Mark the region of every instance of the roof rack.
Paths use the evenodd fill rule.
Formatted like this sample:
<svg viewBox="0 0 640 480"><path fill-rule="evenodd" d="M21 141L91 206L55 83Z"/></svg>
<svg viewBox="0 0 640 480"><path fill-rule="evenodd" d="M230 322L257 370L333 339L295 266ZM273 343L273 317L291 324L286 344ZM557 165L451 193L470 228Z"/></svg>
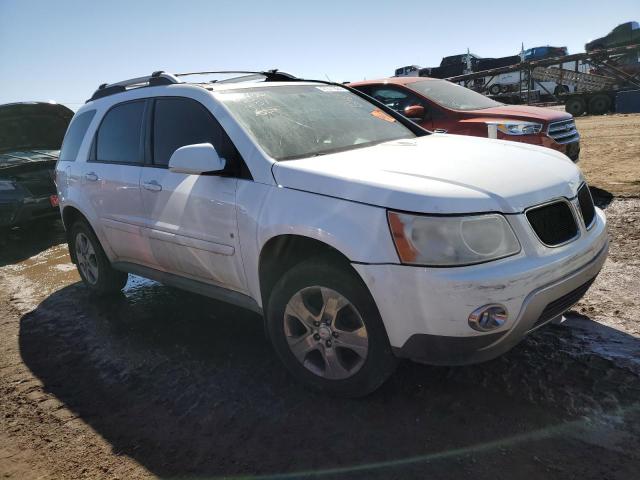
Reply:
<svg viewBox="0 0 640 480"><path fill-rule="evenodd" d="M299 80L298 78L285 72L279 71L277 68L265 71L213 71L193 72L181 73L175 74L175 77L179 77L195 75L225 74L241 74L247 77L234 77L236 78L221 81L232 81L236 79L240 80L248 77L249 76L261 76L265 78L265 81L295 81Z"/></svg>
<svg viewBox="0 0 640 480"><path fill-rule="evenodd" d="M149 86L169 85L170 84L180 83L180 80L173 75L162 71L157 71L148 76L134 78L110 84L105 83L100 85L88 101L91 101L118 93L124 92L129 89L134 88Z"/></svg>
<svg viewBox="0 0 640 480"><path fill-rule="evenodd" d="M87 102L115 94L124 92L130 89L143 87L175 84L183 82L177 77L182 77L194 75L227 74L240 74L244 76L223 80L220 82L228 82L249 80L253 77L264 77L264 81L297 81L301 80L292 75L285 72L278 71L278 68L265 71L214 71L192 72L173 74L167 73L163 71L157 71L148 76L139 77L121 81L110 84L105 83L100 85ZM217 80L212 81L214 84Z"/></svg>

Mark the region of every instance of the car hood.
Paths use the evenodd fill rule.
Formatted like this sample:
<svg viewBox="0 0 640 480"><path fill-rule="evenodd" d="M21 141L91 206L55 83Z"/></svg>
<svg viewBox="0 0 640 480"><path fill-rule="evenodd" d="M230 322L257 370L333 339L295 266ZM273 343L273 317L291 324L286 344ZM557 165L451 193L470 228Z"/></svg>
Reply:
<svg viewBox="0 0 640 480"><path fill-rule="evenodd" d="M490 212L517 213L528 207L562 196L574 197L582 179L580 171L567 157L550 149L506 141L454 135L434 134L413 140L401 140L380 144L376 146L303 159L278 162L273 167L274 178L280 186L393 209L415 212L440 214Z"/></svg>
<svg viewBox="0 0 640 480"><path fill-rule="evenodd" d="M533 121L541 121L546 122L567 120L572 118L572 114L547 108L522 105L505 105L491 108L463 112L470 117L483 117L513 119L517 119Z"/></svg>
<svg viewBox="0 0 640 480"><path fill-rule="evenodd" d="M0 154L23 151L42 150L60 150L66 130L74 113L68 108L60 104L40 102L24 102L0 105Z"/></svg>
<svg viewBox="0 0 640 480"><path fill-rule="evenodd" d="M23 150L0 153L0 176L9 172L14 173L20 171L26 171L41 168L51 168L51 164L55 164L59 156L59 150L44 150L28 151Z"/></svg>

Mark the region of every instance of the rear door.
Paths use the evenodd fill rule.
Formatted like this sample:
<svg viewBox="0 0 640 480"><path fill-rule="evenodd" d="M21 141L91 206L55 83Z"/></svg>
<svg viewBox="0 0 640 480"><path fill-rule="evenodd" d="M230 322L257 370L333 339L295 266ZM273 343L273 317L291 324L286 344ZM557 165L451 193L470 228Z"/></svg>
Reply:
<svg viewBox="0 0 640 480"><path fill-rule="evenodd" d="M237 291L246 291L245 282L240 253L236 215L236 190L238 181L240 156L222 128L209 111L201 104L193 99L181 97L159 97L154 101L150 124L150 164L143 171L140 182L144 209L145 232L156 267L165 271ZM221 174L192 175L172 172L168 169L169 158L178 147L199 143L210 143L227 162L227 170Z"/></svg>
<svg viewBox="0 0 640 480"><path fill-rule="evenodd" d="M142 200L140 192L139 181L144 159L143 121L148 102L144 100L136 100L115 105L104 116L94 138L88 162L78 163L80 181L83 189L98 217L98 226L102 231L104 238L115 255L117 260L139 262L145 255L145 243L141 236L140 220L142 215Z"/></svg>

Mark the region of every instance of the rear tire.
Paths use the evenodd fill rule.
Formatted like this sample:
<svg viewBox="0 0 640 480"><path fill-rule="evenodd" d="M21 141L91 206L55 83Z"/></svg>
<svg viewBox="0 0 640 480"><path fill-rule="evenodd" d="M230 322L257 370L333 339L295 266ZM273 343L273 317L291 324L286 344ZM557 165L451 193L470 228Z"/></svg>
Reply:
<svg viewBox="0 0 640 480"><path fill-rule="evenodd" d="M395 370L398 361L392 352L382 320L371 294L356 273L351 271L349 266L318 259L313 259L297 265L283 275L272 290L266 311L267 332L280 359L288 370L298 381L315 390L341 397L358 397L367 395L382 385Z"/></svg>
<svg viewBox="0 0 640 480"><path fill-rule="evenodd" d="M86 287L93 293L100 296L104 296L120 292L127 282L129 274L112 269L111 264L93 230L85 220L77 220L70 229L70 241L69 248L74 254L78 271Z"/></svg>
<svg viewBox="0 0 640 480"><path fill-rule="evenodd" d="M593 115L601 115L606 113L610 110L611 106L611 98L607 95L601 94L597 94L592 97L589 101L589 113Z"/></svg>
<svg viewBox="0 0 640 480"><path fill-rule="evenodd" d="M572 97L568 98L565 104L565 111L571 114L575 117L582 116L586 111L586 104L585 100L581 97Z"/></svg>

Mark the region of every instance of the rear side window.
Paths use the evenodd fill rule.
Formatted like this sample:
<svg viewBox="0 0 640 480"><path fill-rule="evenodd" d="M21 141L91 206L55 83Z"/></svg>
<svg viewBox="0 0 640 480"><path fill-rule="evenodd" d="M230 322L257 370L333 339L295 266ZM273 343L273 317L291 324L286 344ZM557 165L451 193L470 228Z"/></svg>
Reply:
<svg viewBox="0 0 640 480"><path fill-rule="evenodd" d="M141 100L117 105L107 112L99 128L96 138L96 149L95 160L103 162L126 163L138 164L143 162L141 133L145 102Z"/></svg>
<svg viewBox="0 0 640 480"><path fill-rule="evenodd" d="M82 141L87 131L88 127L96 112L95 110L90 110L74 117L65 135L60 153L59 160L64 161L75 161Z"/></svg>
<svg viewBox="0 0 640 480"><path fill-rule="evenodd" d="M155 106L152 138L153 152L153 165L167 166L171 156L179 147L193 144L206 143L212 144L220 156L226 159L230 168L238 164L239 155L234 146L220 125L206 108L197 101L186 98L170 98L156 98Z"/></svg>

